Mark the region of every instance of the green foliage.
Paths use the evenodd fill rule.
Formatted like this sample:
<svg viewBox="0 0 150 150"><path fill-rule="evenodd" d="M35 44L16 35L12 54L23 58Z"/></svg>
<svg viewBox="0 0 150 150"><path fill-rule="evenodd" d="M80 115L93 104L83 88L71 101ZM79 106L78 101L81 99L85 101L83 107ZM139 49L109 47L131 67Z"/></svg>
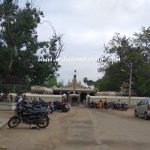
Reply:
<svg viewBox="0 0 150 150"><path fill-rule="evenodd" d="M119 62L111 65L107 68L106 69L105 76L103 78L96 81L95 86L98 90L103 91L118 91L120 90L120 86L122 83L122 82L126 80L127 74L121 71L121 66Z"/></svg>
<svg viewBox="0 0 150 150"><path fill-rule="evenodd" d="M49 76L46 81L46 86L51 88L52 87L54 86L59 87L63 87L63 85L64 87L63 82L57 82L57 80L55 76Z"/></svg>
<svg viewBox="0 0 150 150"><path fill-rule="evenodd" d="M86 77L84 77L83 82L89 87L94 86L95 82L92 80L88 80L88 78Z"/></svg>
<svg viewBox="0 0 150 150"><path fill-rule="evenodd" d="M27 79L32 84L43 84L49 75L56 76L56 72L57 72L60 66L56 60L59 56L62 50L63 45L61 41L61 36L57 36L55 32L54 35L49 41L45 41L39 42L38 39L38 35L36 29L40 21L43 16L43 12L36 8L31 3L27 2L24 8L20 8L16 1L10 0L5 0L0 3L0 58L1 62L0 71L0 82L6 83L14 76L19 78L23 78L26 82ZM38 62L39 53L43 54L39 58L52 58L52 61L48 62Z"/></svg>
<svg viewBox="0 0 150 150"><path fill-rule="evenodd" d="M150 92L150 80L149 79L144 77L140 77L138 80L138 82L136 84L137 88L136 89L139 94L139 95L144 96L149 96L150 94L149 90Z"/></svg>
<svg viewBox="0 0 150 150"><path fill-rule="evenodd" d="M86 85L88 81L87 77L84 77L83 81Z"/></svg>
<svg viewBox="0 0 150 150"><path fill-rule="evenodd" d="M95 84L95 87L100 91L111 91L116 90L116 88L113 81L111 79L103 78L98 80L97 80Z"/></svg>
<svg viewBox="0 0 150 150"><path fill-rule="evenodd" d="M134 38L128 38L125 36L121 37L118 33L116 34L105 48L105 52L108 56L109 57L105 57L105 61L98 63L102 65L101 66L98 71L104 71L104 77L96 82L95 86L100 90L120 90L121 85L125 80L125 82L129 82L129 78L130 66L132 64L133 73L132 74L133 77L132 80L133 81L132 88L134 88L137 94L143 96L149 96L150 94L150 83L150 52L150 27L146 28L142 28L142 29L141 33L136 33L134 34ZM116 59L116 61L113 61L109 58L113 58L112 57ZM124 72L121 71L124 70Z"/></svg>

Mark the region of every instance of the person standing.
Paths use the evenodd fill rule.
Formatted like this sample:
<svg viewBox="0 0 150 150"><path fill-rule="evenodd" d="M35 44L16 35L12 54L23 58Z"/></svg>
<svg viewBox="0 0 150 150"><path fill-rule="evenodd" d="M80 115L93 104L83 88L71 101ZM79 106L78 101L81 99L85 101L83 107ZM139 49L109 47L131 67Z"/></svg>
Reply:
<svg viewBox="0 0 150 150"><path fill-rule="evenodd" d="M102 109L103 107L103 103L102 99L100 99L99 104L99 109Z"/></svg>

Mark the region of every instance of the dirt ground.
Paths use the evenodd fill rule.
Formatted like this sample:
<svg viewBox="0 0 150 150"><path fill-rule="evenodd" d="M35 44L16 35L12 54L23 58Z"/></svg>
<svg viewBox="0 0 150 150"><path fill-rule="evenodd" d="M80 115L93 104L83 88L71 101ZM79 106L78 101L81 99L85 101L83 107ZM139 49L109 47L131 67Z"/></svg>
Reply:
<svg viewBox="0 0 150 150"><path fill-rule="evenodd" d="M141 118L133 118L133 110L129 110L125 112L110 110L101 110L89 109L85 108L78 106L80 107L73 107L70 112L65 113L59 112L55 112L49 117L51 118L50 123L48 127L44 129L31 129L30 125L21 124L17 127L13 129L10 129L6 126L0 129L0 147L4 146L10 150L74 150L78 149L85 150L131 150L150 150L150 140L149 135L150 131L149 124L150 126L150 121L146 121ZM14 114L11 112L0 112L0 118L8 118Z"/></svg>

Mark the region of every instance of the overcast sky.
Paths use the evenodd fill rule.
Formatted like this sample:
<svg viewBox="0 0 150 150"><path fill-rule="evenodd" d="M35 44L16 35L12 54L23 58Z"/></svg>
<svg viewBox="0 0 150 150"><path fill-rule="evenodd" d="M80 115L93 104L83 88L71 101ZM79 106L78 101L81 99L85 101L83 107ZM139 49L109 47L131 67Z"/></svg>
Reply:
<svg viewBox="0 0 150 150"><path fill-rule="evenodd" d="M58 34L63 34L64 51L62 52L61 57L81 57L88 56L99 57L103 54L104 48L104 44L107 44L113 36L115 32L119 32L123 35L131 36L135 32L139 32L142 26L149 27L150 17L149 13L150 9L150 0L33 0L35 5L43 11L45 16L43 20L47 20L51 22ZM89 79L96 80L103 75L97 73L98 64L95 60L95 62L88 61L84 62L79 61L77 62L62 62L60 63L62 67L60 68L59 73L60 75L59 80L63 80L66 84L67 81L72 79L73 71L75 68L77 71L78 79L82 81L85 76ZM52 32L49 24L45 22L38 27L39 39L42 40L48 40Z"/></svg>

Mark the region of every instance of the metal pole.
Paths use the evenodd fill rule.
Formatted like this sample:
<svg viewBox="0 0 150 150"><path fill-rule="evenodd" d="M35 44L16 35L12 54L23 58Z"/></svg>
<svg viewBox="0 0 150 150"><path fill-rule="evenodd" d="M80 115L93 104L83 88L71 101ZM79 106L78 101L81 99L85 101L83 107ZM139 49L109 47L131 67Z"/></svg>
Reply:
<svg viewBox="0 0 150 150"><path fill-rule="evenodd" d="M129 86L129 100L128 105L130 105L131 101L131 95L132 83L132 62L130 68L130 73Z"/></svg>
<svg viewBox="0 0 150 150"><path fill-rule="evenodd" d="M14 94L16 92L16 88L14 83Z"/></svg>

